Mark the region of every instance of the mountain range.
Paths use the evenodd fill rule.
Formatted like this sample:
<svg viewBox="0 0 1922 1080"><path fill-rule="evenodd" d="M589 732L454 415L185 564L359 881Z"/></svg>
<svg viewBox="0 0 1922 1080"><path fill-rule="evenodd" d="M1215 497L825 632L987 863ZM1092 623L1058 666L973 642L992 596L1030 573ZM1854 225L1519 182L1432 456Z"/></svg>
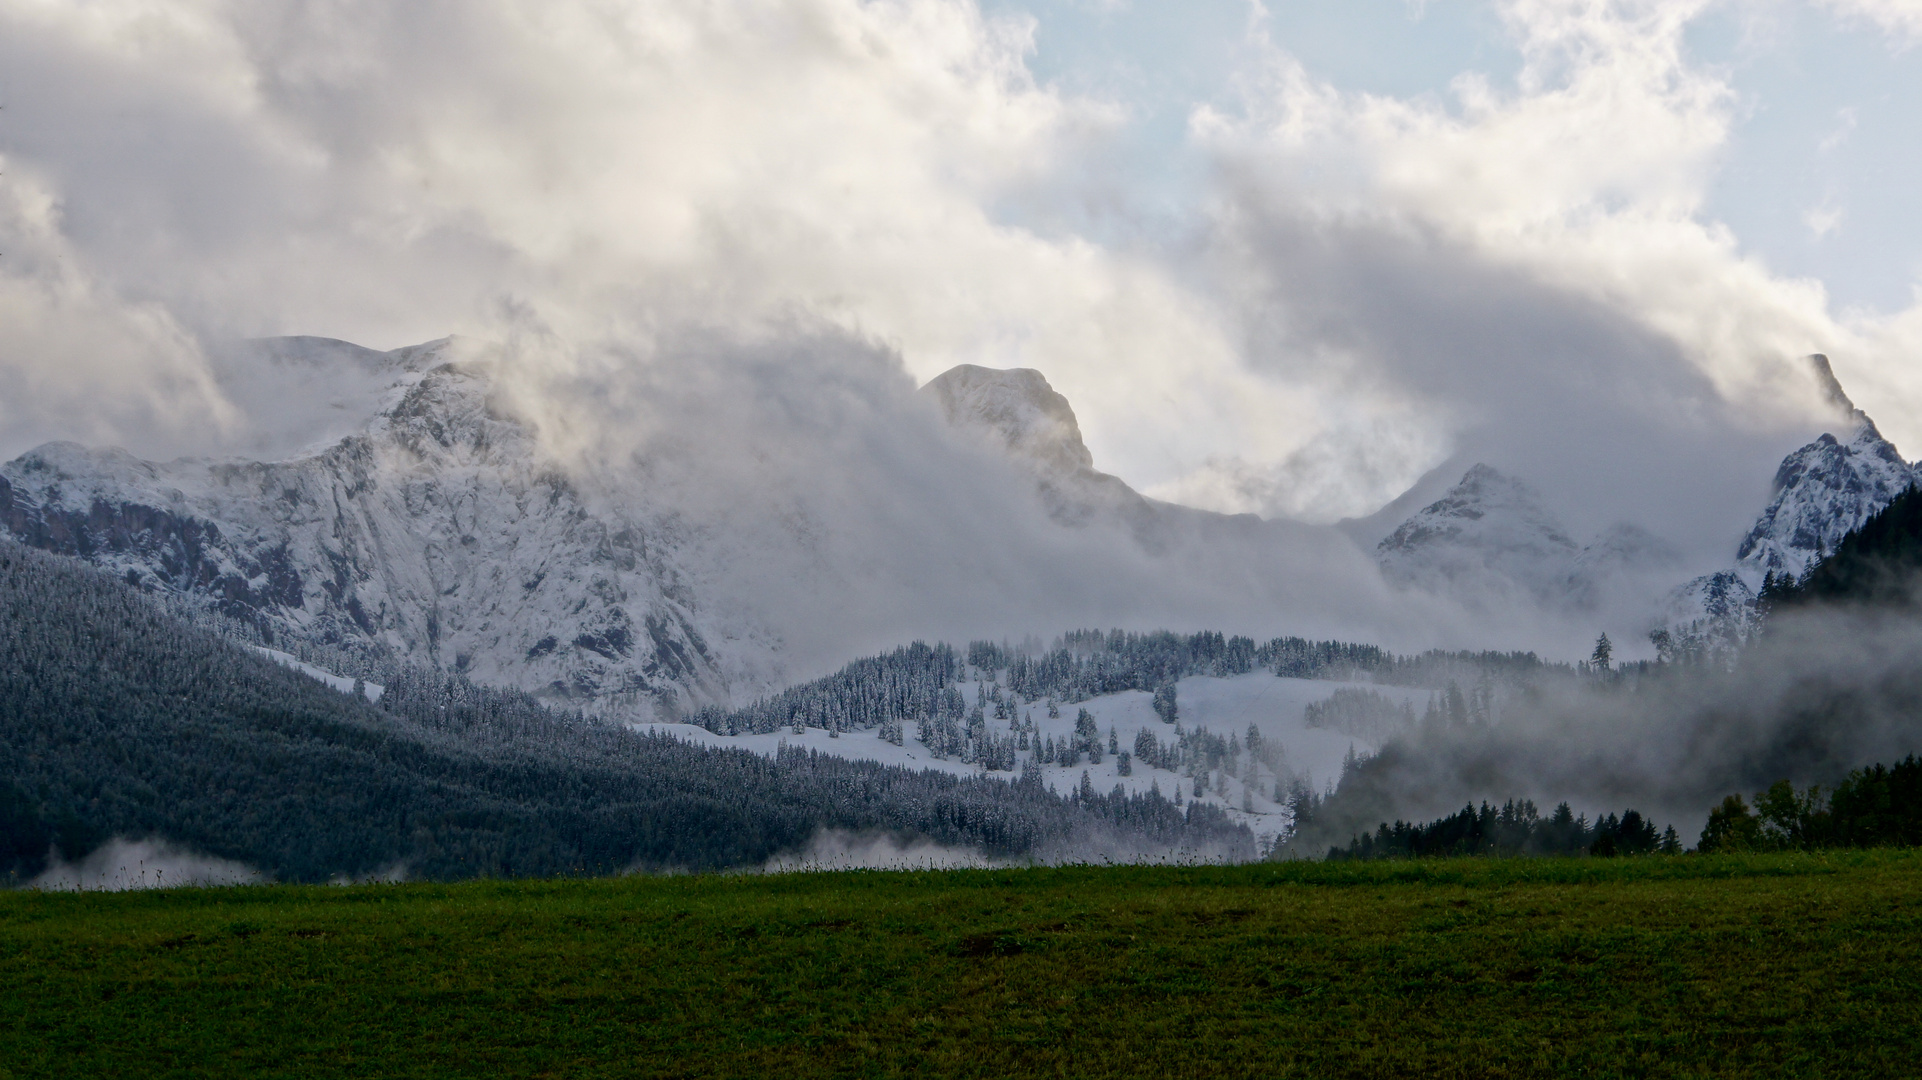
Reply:
<svg viewBox="0 0 1922 1080"><path fill-rule="evenodd" d="M144 588L174 592L253 625L266 645L291 641L392 655L595 715L669 721L708 706L742 702L791 682L783 663L795 627L862 619L862 595L928 587L928 575L967 577L1034 553L1049 561L1020 571L1040 585L1059 583L1065 567L1086 580L1068 583L1101 606L1135 594L1173 597L1201 618L1224 595L1257 610L1264 592L1321 587L1318 576L1294 568L1302 559L1360 561L1338 534L1293 523L1211 513L1149 499L1094 467L1069 404L1035 371L956 367L895 408L947 419L949 433L909 449L937 458L935 476L1000 462L972 479L973 506L920 494L938 514L926 532L958 535L951 548L927 550L913 537L861 537L863 506L775 491L740 527L742 498L699 493L735 518L703 516L662 473L701 475L717 439L663 466L663 452L595 472L560 461L503 392L494 354L478 343L448 339L382 353L316 337L257 341L220 356L224 387L248 422L217 455L150 462L119 449L48 443L0 466L0 528L23 544L86 560ZM778 597L786 606L786 636L768 613ZM1044 598L1016 611L1030 621ZM957 551L972 563L941 565Z"/></svg>
<svg viewBox="0 0 1922 1080"><path fill-rule="evenodd" d="M229 396L253 422L221 455L154 462L114 449L52 442L0 466L0 527L21 543L90 561L143 588L173 592L253 624L265 643L287 640L380 652L599 715L670 720L709 706L738 704L780 686L782 635L755 621L752 588L728 584L752 563L807 566L818 530L805 513L781 522L776 541L797 554L786 564L723 543L640 473L614 484L563 466L504 396L489 350L453 338L383 353L324 338L283 338L251 343L219 357ZM1582 542L1560 523L1527 484L1481 463L1374 543L1379 597L1353 585L1365 560L1342 530L1204 511L1147 498L1095 466L1069 402L1039 372L961 365L928 382L918 395L956 436L1011 464L1031 490L992 498L1035 498L1060 540L1041 539L1072 562L1120 567L1117 589L1214 590L1288 618L1285 590L1351 590L1356 610L1397 596L1442 596L1471 610L1529 606L1578 620L1631 603L1678 633L1739 632L1764 572L1796 574L1915 479L1915 472L1846 397L1820 357L1813 359L1848 426L1790 454L1776 474L1775 494L1725 570L1675 586L1678 556L1661 538L1626 522ZM860 576L860 562L823 573Z"/></svg>
<svg viewBox="0 0 1922 1080"><path fill-rule="evenodd" d="M1671 581L1681 559L1671 545L1637 525L1620 523L1580 546L1527 484L1478 463L1438 499L1412 514L1378 542L1374 554L1386 577L1401 585L1473 599L1524 596L1548 607L1577 612L1595 610L1613 597L1646 598L1650 582ZM1774 477L1771 500L1736 546L1729 566L1666 588L1643 615L1650 631L1661 630L1669 642L1704 644L1744 640L1754 623L1755 598L1768 574L1800 578L1845 536L1922 478L1922 466L1910 464L1844 392L1824 355L1807 358L1837 415L1841 436L1828 432L1784 457Z"/></svg>

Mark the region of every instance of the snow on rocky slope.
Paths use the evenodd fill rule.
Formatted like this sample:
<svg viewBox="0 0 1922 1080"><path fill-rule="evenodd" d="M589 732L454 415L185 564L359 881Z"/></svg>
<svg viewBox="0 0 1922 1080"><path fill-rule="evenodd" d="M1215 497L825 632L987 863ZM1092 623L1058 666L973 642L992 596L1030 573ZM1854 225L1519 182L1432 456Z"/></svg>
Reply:
<svg viewBox="0 0 1922 1080"><path fill-rule="evenodd" d="M1672 568L1677 556L1668 544L1641 527L1619 523L1584 545L1579 545L1531 487L1485 464L1476 464L1438 499L1407 518L1376 546L1376 558L1386 578L1399 585L1451 596L1485 608L1502 602L1561 610L1595 610L1621 592L1640 593L1645 576Z"/></svg>
<svg viewBox="0 0 1922 1080"><path fill-rule="evenodd" d="M1828 432L1786 456L1774 476L1773 497L1739 545L1733 567L1688 581L1668 596L1660 617L1660 628L1676 641L1703 644L1740 642L1755 624L1754 601L1768 573L1798 577L1833 549L1841 540L1922 477L1922 467L1908 464L1865 413L1853 405L1832 373L1827 357L1819 354L1808 357L1842 423L1843 438Z"/></svg>
<svg viewBox="0 0 1922 1080"><path fill-rule="evenodd" d="M1757 581L1768 572L1798 577L1836 546L1840 540L1916 482L1917 472L1881 434L1869 417L1842 397L1848 416L1843 440L1828 432L1784 458L1773 481L1774 496L1738 549L1737 565ZM1821 372L1828 374L1826 358L1817 356Z"/></svg>
<svg viewBox="0 0 1922 1080"><path fill-rule="evenodd" d="M666 712L725 699L726 683L675 567L677 536L670 522L589 508L567 476L544 462L529 431L492 407L488 366L448 341L383 354L305 339L268 351L251 391L271 398L275 371L308 392L267 410L261 432L280 431L278 449L295 451L281 460L147 462L120 451L50 443L0 467L0 523L20 541L111 567L130 581L205 597L226 612L257 620L266 631L334 643L375 642L405 656L492 683L518 685L588 711ZM324 360L340 379L331 383L315 367Z"/></svg>

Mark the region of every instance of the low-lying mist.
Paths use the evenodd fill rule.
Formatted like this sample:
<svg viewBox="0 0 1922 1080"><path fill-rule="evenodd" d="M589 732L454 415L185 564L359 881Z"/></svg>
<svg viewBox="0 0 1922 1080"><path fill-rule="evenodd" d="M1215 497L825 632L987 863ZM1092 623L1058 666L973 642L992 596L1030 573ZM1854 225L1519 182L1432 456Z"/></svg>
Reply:
<svg viewBox="0 0 1922 1080"><path fill-rule="evenodd" d="M858 833L835 829L817 831L802 848L772 857L759 869L766 873L807 872L863 869L893 870L990 869L1020 866L1107 864L1173 864L1186 865L1246 862L1258 854L1252 844L1216 843L1176 846L1156 845L1113 831L1075 837L1073 841L1051 844L1020 858L995 858L975 849L942 844L923 836L889 833Z"/></svg>
<svg viewBox="0 0 1922 1080"><path fill-rule="evenodd" d="M1830 787L1854 769L1922 751L1922 621L1911 608L1813 607L1776 612L1761 635L1734 654L1701 665L1646 665L1540 682L1515 690L1499 719L1486 723L1425 722L1346 773L1333 794L1302 822L1289 848L1310 858L1384 822L1427 820L1482 801L1530 798L1545 810L1564 800L1588 814L1632 808L1694 840L1713 804L1729 793L1752 794L1779 780Z"/></svg>
<svg viewBox="0 0 1922 1080"><path fill-rule="evenodd" d="M142 889L246 885L268 883L273 878L242 863L200 854L160 839L132 840L116 836L80 859L69 863L55 854L44 871L26 883L28 888L57 891L122 891Z"/></svg>

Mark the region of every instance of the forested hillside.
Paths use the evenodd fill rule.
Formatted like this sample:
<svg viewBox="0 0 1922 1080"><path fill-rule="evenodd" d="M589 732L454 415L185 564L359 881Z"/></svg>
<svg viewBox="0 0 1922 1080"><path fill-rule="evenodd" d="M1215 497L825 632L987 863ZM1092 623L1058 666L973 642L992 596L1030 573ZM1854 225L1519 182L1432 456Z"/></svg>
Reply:
<svg viewBox="0 0 1922 1080"><path fill-rule="evenodd" d="M1063 799L1034 782L952 777L802 753L770 759L742 751L711 750L552 713L524 695L476 687L456 677L390 665L380 706L335 691L170 615L117 579L59 557L0 542L0 874L17 881L39 872L52 852L74 859L111 837L160 837L291 880L322 880L392 869L430 878L613 872L635 867L703 869L757 864L826 828L902 832L1005 857L1191 850L1249 854L1252 838L1209 808L1081 791Z"/></svg>
<svg viewBox="0 0 1922 1080"><path fill-rule="evenodd" d="M768 733L792 726L845 730L877 728L896 742L909 734L905 725L916 722L930 729L952 724L964 727L984 703L968 701L957 684L983 678L1009 691L1008 705L1048 702L1071 705L1098 696L1133 690L1161 693L1182 677L1233 676L1261 669L1292 678L1359 679L1383 684L1444 689L1452 683L1518 685L1544 675L1572 676L1570 666L1545 663L1533 653L1433 652L1401 657L1375 646L1286 636L1258 645L1253 639L1210 632L1193 633L1080 630L1062 635L1050 648L1025 648L987 641L971 642L964 658L949 646L918 643L853 663L833 675L786 690L737 710L708 708L692 720L718 735Z"/></svg>
<svg viewBox="0 0 1922 1080"><path fill-rule="evenodd" d="M1896 607L1915 603L1918 575L1922 575L1922 491L1911 487L1843 538L1828 557L1813 565L1799 581L1781 573L1768 575L1759 597L1765 612L1777 609L1790 609L1820 604L1854 604Z"/></svg>

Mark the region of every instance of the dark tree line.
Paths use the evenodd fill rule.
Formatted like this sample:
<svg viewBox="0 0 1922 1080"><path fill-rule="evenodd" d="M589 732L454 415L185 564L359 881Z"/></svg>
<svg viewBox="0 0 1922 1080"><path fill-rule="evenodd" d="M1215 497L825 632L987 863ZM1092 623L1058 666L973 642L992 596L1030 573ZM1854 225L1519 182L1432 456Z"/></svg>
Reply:
<svg viewBox="0 0 1922 1080"><path fill-rule="evenodd" d="M1738 794L1731 794L1711 811L1697 848L1702 851L1778 850L1922 845L1922 764L1912 755L1890 767L1878 763L1852 772L1827 793L1818 784L1799 790L1783 779L1755 796L1753 808Z"/></svg>
<svg viewBox="0 0 1922 1080"><path fill-rule="evenodd" d="M1673 826L1658 834L1655 826L1632 808L1619 816L1608 814L1591 823L1562 802L1548 818L1541 817L1532 801L1509 801L1497 808L1485 802L1423 825L1405 822L1382 823L1375 832L1358 834L1346 847L1332 847L1326 856L1330 861L1472 856L1632 855L1658 852L1679 853L1682 847Z"/></svg>
<svg viewBox="0 0 1922 1080"><path fill-rule="evenodd" d="M765 734L788 728L810 727L841 731L900 725L909 721L939 717L958 721L966 715L967 704L953 685L959 674L959 663L952 647L916 642L886 654L857 660L831 676L785 690L736 711L711 706L692 718L694 722L720 735Z"/></svg>
<svg viewBox="0 0 1922 1080"><path fill-rule="evenodd" d="M291 880L313 881L401 867L421 878L581 874L643 868L707 869L751 865L802 845L820 828L897 832L1008 857L1070 854L1079 850L1202 848L1246 853L1253 841L1215 809L1085 790L1058 797L1032 777L1009 781L905 770L792 750L771 759L740 750L714 750L553 712L524 694L478 687L457 676L367 661L387 689L379 705L335 691L172 616L115 578L64 558L0 542L0 876L19 881L38 872L52 853L79 858L110 837L160 837Z"/></svg>

